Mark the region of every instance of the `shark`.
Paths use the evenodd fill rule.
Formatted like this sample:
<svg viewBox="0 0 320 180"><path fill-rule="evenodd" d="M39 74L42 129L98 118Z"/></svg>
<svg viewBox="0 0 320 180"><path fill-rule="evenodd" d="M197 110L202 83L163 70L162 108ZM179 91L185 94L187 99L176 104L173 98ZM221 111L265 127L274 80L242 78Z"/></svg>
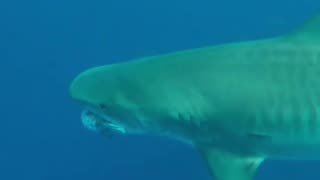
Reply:
<svg viewBox="0 0 320 180"><path fill-rule="evenodd" d="M275 37L235 42L184 50L176 52L131 60L126 62L110 64L90 68L77 75L72 81L69 89L71 98L83 107L81 118L84 125L89 129L103 134L109 137L118 134L146 134L162 136L172 138L189 144L196 149L204 160L213 179L220 180L253 180L258 168L266 159L303 160L318 160L320 156L320 15L315 15L292 31Z"/></svg>

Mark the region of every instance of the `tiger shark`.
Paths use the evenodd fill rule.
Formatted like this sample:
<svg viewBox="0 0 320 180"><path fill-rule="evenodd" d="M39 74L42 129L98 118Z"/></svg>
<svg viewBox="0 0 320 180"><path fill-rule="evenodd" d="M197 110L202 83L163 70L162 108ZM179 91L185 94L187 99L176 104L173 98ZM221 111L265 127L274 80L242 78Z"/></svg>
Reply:
<svg viewBox="0 0 320 180"><path fill-rule="evenodd" d="M91 68L79 74L72 82L70 88L71 97L83 106L82 121L87 128L109 136L116 134L150 134L173 138L187 143L199 151L205 161L213 179L222 180L252 180L258 168L265 159L280 159L307 160L320 159L320 16L315 16L296 29L286 34L270 38L229 43L143 58L121 63L105 65Z"/></svg>

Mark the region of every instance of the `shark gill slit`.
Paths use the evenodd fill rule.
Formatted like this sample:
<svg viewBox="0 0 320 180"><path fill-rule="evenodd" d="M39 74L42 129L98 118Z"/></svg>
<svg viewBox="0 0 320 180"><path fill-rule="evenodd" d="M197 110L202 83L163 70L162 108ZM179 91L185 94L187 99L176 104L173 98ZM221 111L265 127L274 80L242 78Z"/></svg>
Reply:
<svg viewBox="0 0 320 180"><path fill-rule="evenodd" d="M318 131L320 130L320 123L319 124L320 118L320 94L318 93L320 90L320 85L319 87L318 82L320 78L320 70L316 69L314 73L313 84L314 88L312 88L313 96L312 101L313 99L313 103L315 114L316 112L315 119L316 123L317 123L315 127L314 126L316 132L319 133ZM320 52L317 57L318 58L320 59Z"/></svg>
<svg viewBox="0 0 320 180"><path fill-rule="evenodd" d="M309 92L310 90L309 95L309 99L310 105L309 103L310 109L309 113L310 113L308 126L310 127L308 128L310 132L309 131L309 136L314 137L317 133L317 124L318 126L317 120L318 122L316 108L315 96L314 92L310 87Z"/></svg>
<svg viewBox="0 0 320 180"><path fill-rule="evenodd" d="M319 73L320 71L318 70L314 70L310 76L314 78L311 79L310 86L310 90L309 88L310 94L310 99L312 108L312 112L313 114L310 120L311 120L310 125L310 129L312 129L311 133L312 133L313 137L315 135L318 135L320 127L317 127L320 125L319 120L320 122L320 105L319 107L320 101L320 97L318 93L316 92L319 92L318 81L320 77ZM316 58L320 57L320 56L315 56L315 58Z"/></svg>
<svg viewBox="0 0 320 180"><path fill-rule="evenodd" d="M305 92L305 96L300 97L301 111L300 117L302 122L302 137L305 138L312 138L312 134L314 133L315 128L314 126L316 125L313 111L314 107L313 103L312 86L311 81L312 83L312 79L310 79L312 76L309 71L310 70L308 64L306 64L305 68L301 68L300 79L303 83L301 89Z"/></svg>

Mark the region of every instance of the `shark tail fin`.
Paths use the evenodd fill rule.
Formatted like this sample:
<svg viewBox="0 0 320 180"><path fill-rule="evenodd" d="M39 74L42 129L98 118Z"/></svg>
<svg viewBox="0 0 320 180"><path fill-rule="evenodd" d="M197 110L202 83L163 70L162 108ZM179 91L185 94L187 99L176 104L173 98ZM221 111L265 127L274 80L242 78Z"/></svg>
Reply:
<svg viewBox="0 0 320 180"><path fill-rule="evenodd" d="M262 157L250 157L236 154L228 152L222 150L212 149L203 149L205 150L201 150L203 157L206 161L210 172L214 179L219 180L252 180L259 165L263 162L264 158Z"/></svg>
<svg viewBox="0 0 320 180"><path fill-rule="evenodd" d="M309 19L299 27L297 29L290 33L286 36L284 36L291 39L295 39L301 41L316 42L320 42L320 16L319 14L315 16L314 16Z"/></svg>

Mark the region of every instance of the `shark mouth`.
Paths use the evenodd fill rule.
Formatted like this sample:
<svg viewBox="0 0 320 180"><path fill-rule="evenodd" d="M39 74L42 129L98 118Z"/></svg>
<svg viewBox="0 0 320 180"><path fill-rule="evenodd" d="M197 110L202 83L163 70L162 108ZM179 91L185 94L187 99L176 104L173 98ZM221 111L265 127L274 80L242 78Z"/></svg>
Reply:
<svg viewBox="0 0 320 180"><path fill-rule="evenodd" d="M122 125L115 123L115 121L108 117L100 113L92 111L88 109L84 109L81 115L81 119L83 124L87 129L97 132L101 133L106 136L109 137L113 136L115 134L125 134L126 132L125 128Z"/></svg>

